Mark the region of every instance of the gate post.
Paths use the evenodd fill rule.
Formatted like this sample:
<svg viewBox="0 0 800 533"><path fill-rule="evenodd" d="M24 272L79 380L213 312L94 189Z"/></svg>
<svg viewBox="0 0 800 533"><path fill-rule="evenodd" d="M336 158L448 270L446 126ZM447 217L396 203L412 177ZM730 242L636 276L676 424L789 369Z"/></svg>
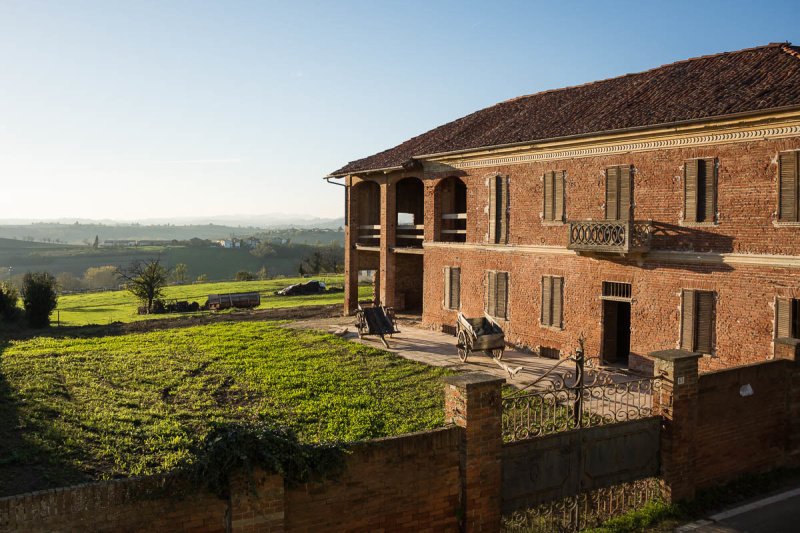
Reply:
<svg viewBox="0 0 800 533"><path fill-rule="evenodd" d="M655 359L655 376L662 376L660 386L653 391L653 411L662 416L662 427L660 443L661 469L666 499L671 502L692 499L695 494L694 470L695 450L695 434L697 421L698 399L698 360L701 354L680 350L666 350L648 354Z"/></svg>
<svg viewBox="0 0 800 533"><path fill-rule="evenodd" d="M502 495L502 398L501 389L505 379L482 373L469 373L445 378L445 421L463 428L460 451L461 503L461 530L465 532L495 532L500 531Z"/></svg>

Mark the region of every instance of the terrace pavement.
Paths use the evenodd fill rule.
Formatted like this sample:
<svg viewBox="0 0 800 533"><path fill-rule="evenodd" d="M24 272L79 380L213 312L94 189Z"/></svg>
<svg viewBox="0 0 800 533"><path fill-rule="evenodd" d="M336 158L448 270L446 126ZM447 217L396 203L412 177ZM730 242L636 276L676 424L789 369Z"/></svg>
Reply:
<svg viewBox="0 0 800 533"><path fill-rule="evenodd" d="M465 363L460 362L457 352L455 337L449 334L420 327L412 321L404 320L401 316L398 325L399 333L386 338L389 345L388 350L404 358L424 363L432 366L443 367L459 372L483 372L505 378L508 384L519 388L523 388L533 383L556 365L556 360L508 348L505 351L501 362L503 366L482 352L472 352ZM353 317L337 317L296 321L288 326L306 329L316 329L338 334L344 338L380 349L386 349L377 336L368 336L359 340ZM623 381L642 377L628 374L617 368L610 368L614 373L614 381ZM565 361L554 371L561 374L574 370L574 363ZM512 378L508 370L523 367Z"/></svg>

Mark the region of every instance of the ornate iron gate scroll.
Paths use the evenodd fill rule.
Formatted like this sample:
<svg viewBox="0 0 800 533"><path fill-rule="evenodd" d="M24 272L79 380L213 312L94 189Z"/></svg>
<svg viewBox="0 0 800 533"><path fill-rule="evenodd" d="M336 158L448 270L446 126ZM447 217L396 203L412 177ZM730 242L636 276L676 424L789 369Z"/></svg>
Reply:
<svg viewBox="0 0 800 533"><path fill-rule="evenodd" d="M506 443L503 450L503 513L508 514L521 509L530 509L548 502L558 505L578 502L601 489L635 483L658 474L660 417L654 415L654 396L660 393L660 377L634 378L585 368L582 346L571 357L560 362L534 384L546 387L529 392L521 391L503 398L503 437ZM555 372L566 361L575 361L574 371ZM580 522L576 517L575 530Z"/></svg>

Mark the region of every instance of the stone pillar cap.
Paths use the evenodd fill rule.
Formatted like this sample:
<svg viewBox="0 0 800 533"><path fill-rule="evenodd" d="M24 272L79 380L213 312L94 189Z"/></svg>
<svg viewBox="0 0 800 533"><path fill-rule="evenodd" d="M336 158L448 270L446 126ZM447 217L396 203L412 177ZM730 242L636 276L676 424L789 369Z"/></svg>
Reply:
<svg viewBox="0 0 800 533"><path fill-rule="evenodd" d="M506 382L505 378L498 377L490 374L478 372L472 372L461 374L450 376L444 378L444 382L448 384L468 388L472 386L494 383L499 383L501 384Z"/></svg>
<svg viewBox="0 0 800 533"><path fill-rule="evenodd" d="M694 358L699 358L703 355L698 352L692 352L680 349L670 349L666 350L656 351L648 353L648 356L666 361L675 361Z"/></svg>

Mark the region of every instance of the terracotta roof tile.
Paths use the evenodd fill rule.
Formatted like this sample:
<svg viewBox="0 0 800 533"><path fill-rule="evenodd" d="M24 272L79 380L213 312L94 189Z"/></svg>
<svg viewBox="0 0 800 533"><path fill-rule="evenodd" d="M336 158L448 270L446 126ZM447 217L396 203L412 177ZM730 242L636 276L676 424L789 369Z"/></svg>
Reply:
<svg viewBox="0 0 800 533"><path fill-rule="evenodd" d="M783 42L760 47L685 60L642 72L566 88L547 91L511 99L473 113L408 140L395 147L349 163L331 174L339 175L368 170L396 167L413 157L441 153L658 125L800 105L800 49Z"/></svg>

